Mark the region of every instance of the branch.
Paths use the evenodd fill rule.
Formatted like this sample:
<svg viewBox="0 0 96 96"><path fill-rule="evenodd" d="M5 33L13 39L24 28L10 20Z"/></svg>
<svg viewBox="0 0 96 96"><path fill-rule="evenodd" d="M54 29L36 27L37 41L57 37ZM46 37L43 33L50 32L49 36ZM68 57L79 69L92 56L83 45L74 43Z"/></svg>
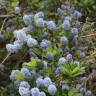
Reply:
<svg viewBox="0 0 96 96"><path fill-rule="evenodd" d="M12 15L6 14L8 15L0 15L0 18L11 18L16 16L12 14L10 14Z"/></svg>
<svg viewBox="0 0 96 96"><path fill-rule="evenodd" d="M92 33L94 34L84 35L86 36L80 36L83 38L87 37L96 36L96 34Z"/></svg>
<svg viewBox="0 0 96 96"><path fill-rule="evenodd" d="M8 18L4 19L3 23L0 30L0 35L4 27L5 23L7 19Z"/></svg>
<svg viewBox="0 0 96 96"><path fill-rule="evenodd" d="M7 59L8 59L11 54L12 53L8 53L7 55L1 63L0 65L3 65Z"/></svg>

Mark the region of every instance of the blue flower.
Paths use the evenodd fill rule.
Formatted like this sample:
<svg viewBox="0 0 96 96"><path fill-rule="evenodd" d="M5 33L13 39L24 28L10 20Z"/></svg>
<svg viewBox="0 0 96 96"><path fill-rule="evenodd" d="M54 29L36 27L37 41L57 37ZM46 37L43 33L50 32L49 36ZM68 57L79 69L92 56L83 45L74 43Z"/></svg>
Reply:
<svg viewBox="0 0 96 96"><path fill-rule="evenodd" d="M48 33L46 32L45 31L42 35L43 38L47 37Z"/></svg>
<svg viewBox="0 0 96 96"><path fill-rule="evenodd" d="M29 82L23 81L21 82L19 87L30 88L30 85L27 83Z"/></svg>
<svg viewBox="0 0 96 96"><path fill-rule="evenodd" d="M60 66L65 64L67 62L65 58L63 57L61 57L58 62L58 66L59 64Z"/></svg>
<svg viewBox="0 0 96 96"><path fill-rule="evenodd" d="M66 52L70 51L69 50L68 46L64 46L63 50L63 54Z"/></svg>
<svg viewBox="0 0 96 96"><path fill-rule="evenodd" d="M27 38L27 35L23 29L19 29L21 30L16 30L13 32L14 36L16 39L22 41L20 42L25 42Z"/></svg>
<svg viewBox="0 0 96 96"><path fill-rule="evenodd" d="M80 22L79 21L74 24L78 27L79 25L80 27Z"/></svg>
<svg viewBox="0 0 96 96"><path fill-rule="evenodd" d="M48 77L47 76L44 80L44 86L47 87L51 84L52 84L52 82L50 78Z"/></svg>
<svg viewBox="0 0 96 96"><path fill-rule="evenodd" d="M29 88L19 87L19 94L22 96L30 96L30 92Z"/></svg>
<svg viewBox="0 0 96 96"><path fill-rule="evenodd" d="M78 61L74 61L73 64L79 67L80 66L80 62Z"/></svg>
<svg viewBox="0 0 96 96"><path fill-rule="evenodd" d="M59 8L58 7L57 11L59 15L60 16L64 16L64 10L63 10Z"/></svg>
<svg viewBox="0 0 96 96"><path fill-rule="evenodd" d="M19 40L15 40L14 43L14 45L18 45L18 44L22 47L24 43L23 42Z"/></svg>
<svg viewBox="0 0 96 96"><path fill-rule="evenodd" d="M26 78L27 79L31 78L31 74L29 70L27 68L23 68L22 67L21 72Z"/></svg>
<svg viewBox="0 0 96 96"><path fill-rule="evenodd" d="M40 43L40 45L42 49L46 49L48 45L47 43L43 41L43 42Z"/></svg>
<svg viewBox="0 0 96 96"><path fill-rule="evenodd" d="M65 10L66 6L62 4L61 7L62 10Z"/></svg>
<svg viewBox="0 0 96 96"><path fill-rule="evenodd" d="M29 91L30 85L27 83L29 82L23 81L22 81L19 86L19 94L22 96L30 96L30 89Z"/></svg>
<svg viewBox="0 0 96 96"><path fill-rule="evenodd" d="M85 94L85 96L93 96L91 91L87 91Z"/></svg>
<svg viewBox="0 0 96 96"><path fill-rule="evenodd" d="M6 47L7 51L11 53L17 53L19 49L23 48L20 46L22 45L17 44L13 45L14 44L7 44Z"/></svg>
<svg viewBox="0 0 96 96"><path fill-rule="evenodd" d="M47 95L43 92L41 92L40 91L39 96L45 96Z"/></svg>
<svg viewBox="0 0 96 96"><path fill-rule="evenodd" d="M65 48L68 44L68 39L64 36L60 38L60 41L61 45L65 46Z"/></svg>
<svg viewBox="0 0 96 96"><path fill-rule="evenodd" d="M20 40L16 40L15 42L14 40L14 48L15 46L17 50L18 50L22 49L23 43L21 42L18 41Z"/></svg>
<svg viewBox="0 0 96 96"><path fill-rule="evenodd" d="M58 76L60 76L61 72L60 71L60 67L57 67L55 71L55 75Z"/></svg>
<svg viewBox="0 0 96 96"><path fill-rule="evenodd" d="M42 11L37 13L35 15L36 18L44 18L44 13Z"/></svg>
<svg viewBox="0 0 96 96"><path fill-rule="evenodd" d="M73 16L77 18L78 19L83 15L78 11L74 10L76 11L73 13Z"/></svg>
<svg viewBox="0 0 96 96"><path fill-rule="evenodd" d="M54 56L49 52L47 52L47 55L46 55L49 60L54 60Z"/></svg>
<svg viewBox="0 0 96 96"><path fill-rule="evenodd" d="M49 84L48 91L50 95L55 95L55 94L57 91L57 89L55 85L51 84L50 86Z"/></svg>
<svg viewBox="0 0 96 96"><path fill-rule="evenodd" d="M38 18L36 21L36 26L40 28L43 27L44 27L44 22L43 18Z"/></svg>
<svg viewBox="0 0 96 96"><path fill-rule="evenodd" d="M30 26L26 27L23 27L22 30L23 32L27 34L27 32L28 34L30 30Z"/></svg>
<svg viewBox="0 0 96 96"><path fill-rule="evenodd" d="M65 29L65 31L70 29L71 26L69 20L64 20L62 27L64 31Z"/></svg>
<svg viewBox="0 0 96 96"><path fill-rule="evenodd" d="M15 7L14 12L15 10L15 14L20 14L21 8L19 7Z"/></svg>
<svg viewBox="0 0 96 96"><path fill-rule="evenodd" d="M78 35L78 29L76 28L72 28L71 30L72 36Z"/></svg>
<svg viewBox="0 0 96 96"><path fill-rule="evenodd" d="M68 61L72 61L73 59L71 54L68 54L66 57L67 62Z"/></svg>
<svg viewBox="0 0 96 96"><path fill-rule="evenodd" d="M32 88L31 91L32 96L39 96L39 92L40 93L38 88L36 87L34 88Z"/></svg>
<svg viewBox="0 0 96 96"><path fill-rule="evenodd" d="M43 49L45 49L50 46L51 46L51 42L45 39L44 38L40 44L40 47Z"/></svg>
<svg viewBox="0 0 96 96"><path fill-rule="evenodd" d="M76 87L77 91L78 90L81 88L81 84L77 84Z"/></svg>
<svg viewBox="0 0 96 96"><path fill-rule="evenodd" d="M21 72L18 70L12 70L10 77L10 80L15 81L16 79L16 74Z"/></svg>
<svg viewBox="0 0 96 96"><path fill-rule="evenodd" d="M30 16L28 15L24 15L23 18L24 23L27 25L31 25L32 24L32 20Z"/></svg>
<svg viewBox="0 0 96 96"><path fill-rule="evenodd" d="M39 45L38 44L37 40L36 40L33 38L28 38L27 43L28 47L31 47Z"/></svg>
<svg viewBox="0 0 96 96"><path fill-rule="evenodd" d="M84 94L86 93L86 89L82 87L81 86L80 91L83 95Z"/></svg>
<svg viewBox="0 0 96 96"><path fill-rule="evenodd" d="M64 20L72 21L71 20L73 19L71 17L67 16L67 18L66 16Z"/></svg>
<svg viewBox="0 0 96 96"><path fill-rule="evenodd" d="M69 90L69 86L66 84L62 84L62 90L67 91Z"/></svg>
<svg viewBox="0 0 96 96"><path fill-rule="evenodd" d="M43 79L39 77L38 79L37 77L36 83L38 87L44 87L44 80Z"/></svg>
<svg viewBox="0 0 96 96"><path fill-rule="evenodd" d="M23 94L20 96L30 96L30 94L28 93L27 94Z"/></svg>
<svg viewBox="0 0 96 96"><path fill-rule="evenodd" d="M73 14L75 10L76 9L72 6L69 10L70 13Z"/></svg>
<svg viewBox="0 0 96 96"><path fill-rule="evenodd" d="M47 24L47 28L52 31L56 31L56 24L52 21L48 21Z"/></svg>
<svg viewBox="0 0 96 96"><path fill-rule="evenodd" d="M87 77L82 77L79 79L80 83L81 83L85 82L87 79Z"/></svg>
<svg viewBox="0 0 96 96"><path fill-rule="evenodd" d="M84 58L86 56L85 53L85 52L80 51L79 56L81 57L79 58Z"/></svg>

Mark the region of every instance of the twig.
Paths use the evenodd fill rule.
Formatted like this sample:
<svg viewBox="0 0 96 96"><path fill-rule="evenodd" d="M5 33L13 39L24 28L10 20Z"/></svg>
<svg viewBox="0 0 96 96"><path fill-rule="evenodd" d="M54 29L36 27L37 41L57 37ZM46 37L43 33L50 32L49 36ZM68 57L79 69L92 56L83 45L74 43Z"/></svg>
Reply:
<svg viewBox="0 0 96 96"><path fill-rule="evenodd" d="M10 14L12 15L6 14L8 15L0 15L0 18L11 18L15 16L16 15Z"/></svg>
<svg viewBox="0 0 96 96"><path fill-rule="evenodd" d="M96 57L96 52L93 52L91 55L86 57L87 58L92 58Z"/></svg>
<svg viewBox="0 0 96 96"><path fill-rule="evenodd" d="M7 19L8 18L4 19L3 23L1 27L0 32L1 33L4 27L5 23Z"/></svg>
<svg viewBox="0 0 96 96"><path fill-rule="evenodd" d="M96 57L96 55L92 56L91 54L90 56L86 56L86 60L87 59L91 58L89 59L94 58Z"/></svg>
<svg viewBox="0 0 96 96"><path fill-rule="evenodd" d="M94 52L90 55L93 56L95 56L96 54L96 52Z"/></svg>
<svg viewBox="0 0 96 96"><path fill-rule="evenodd" d="M96 34L90 34L85 36L80 36L83 38L88 37L95 36Z"/></svg>
<svg viewBox="0 0 96 96"><path fill-rule="evenodd" d="M86 88L86 83L87 83L89 79L90 81L91 76L92 78L93 73L91 73L86 80L86 81L81 84L83 86L84 84Z"/></svg>
<svg viewBox="0 0 96 96"><path fill-rule="evenodd" d="M8 59L11 54L12 53L8 53L7 55L1 63L0 65L3 65L6 60Z"/></svg>

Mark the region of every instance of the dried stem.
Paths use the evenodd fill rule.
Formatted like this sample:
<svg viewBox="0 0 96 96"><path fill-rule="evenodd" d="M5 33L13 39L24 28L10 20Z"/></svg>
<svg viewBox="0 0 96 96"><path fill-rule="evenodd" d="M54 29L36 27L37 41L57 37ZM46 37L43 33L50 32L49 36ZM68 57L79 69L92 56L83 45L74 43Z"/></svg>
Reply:
<svg viewBox="0 0 96 96"><path fill-rule="evenodd" d="M6 14L8 15L0 15L0 18L11 18L15 16L16 15L10 14L12 15Z"/></svg>
<svg viewBox="0 0 96 96"><path fill-rule="evenodd" d="M8 53L7 55L1 63L0 65L3 65L6 60L8 59L11 54L12 53Z"/></svg>
<svg viewBox="0 0 96 96"><path fill-rule="evenodd" d="M96 52L93 52L91 55L86 57L87 58L92 58L96 57Z"/></svg>
<svg viewBox="0 0 96 96"><path fill-rule="evenodd" d="M86 88L86 84L90 79L92 77L93 73L91 73L87 78L85 82L81 84L83 85L81 86L85 85L85 89Z"/></svg>
<svg viewBox="0 0 96 96"><path fill-rule="evenodd" d="M1 27L0 32L1 33L4 27L5 23L7 19L8 18L4 19L3 23Z"/></svg>
<svg viewBox="0 0 96 96"><path fill-rule="evenodd" d="M96 54L96 52L94 52L90 55L93 56L95 56Z"/></svg>
<svg viewBox="0 0 96 96"><path fill-rule="evenodd" d="M85 36L80 36L83 38L87 37L96 36L96 34L90 34Z"/></svg>

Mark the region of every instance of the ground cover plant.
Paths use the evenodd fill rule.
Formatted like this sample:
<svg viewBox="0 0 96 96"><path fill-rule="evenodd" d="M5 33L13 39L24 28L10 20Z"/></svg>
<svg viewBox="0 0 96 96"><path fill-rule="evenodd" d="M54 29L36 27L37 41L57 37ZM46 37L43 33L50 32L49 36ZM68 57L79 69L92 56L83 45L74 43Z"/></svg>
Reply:
<svg viewBox="0 0 96 96"><path fill-rule="evenodd" d="M0 23L1 28L0 31L0 96L96 96L96 47L95 49L96 43L95 25L94 19L90 20L90 18L85 14L80 12L79 7L75 7L77 3L69 1L57 0L56 1L50 0L28 0L24 1L20 0L14 0L12 1L2 2L2 6L0 6L1 13L0 18L1 22Z"/></svg>

